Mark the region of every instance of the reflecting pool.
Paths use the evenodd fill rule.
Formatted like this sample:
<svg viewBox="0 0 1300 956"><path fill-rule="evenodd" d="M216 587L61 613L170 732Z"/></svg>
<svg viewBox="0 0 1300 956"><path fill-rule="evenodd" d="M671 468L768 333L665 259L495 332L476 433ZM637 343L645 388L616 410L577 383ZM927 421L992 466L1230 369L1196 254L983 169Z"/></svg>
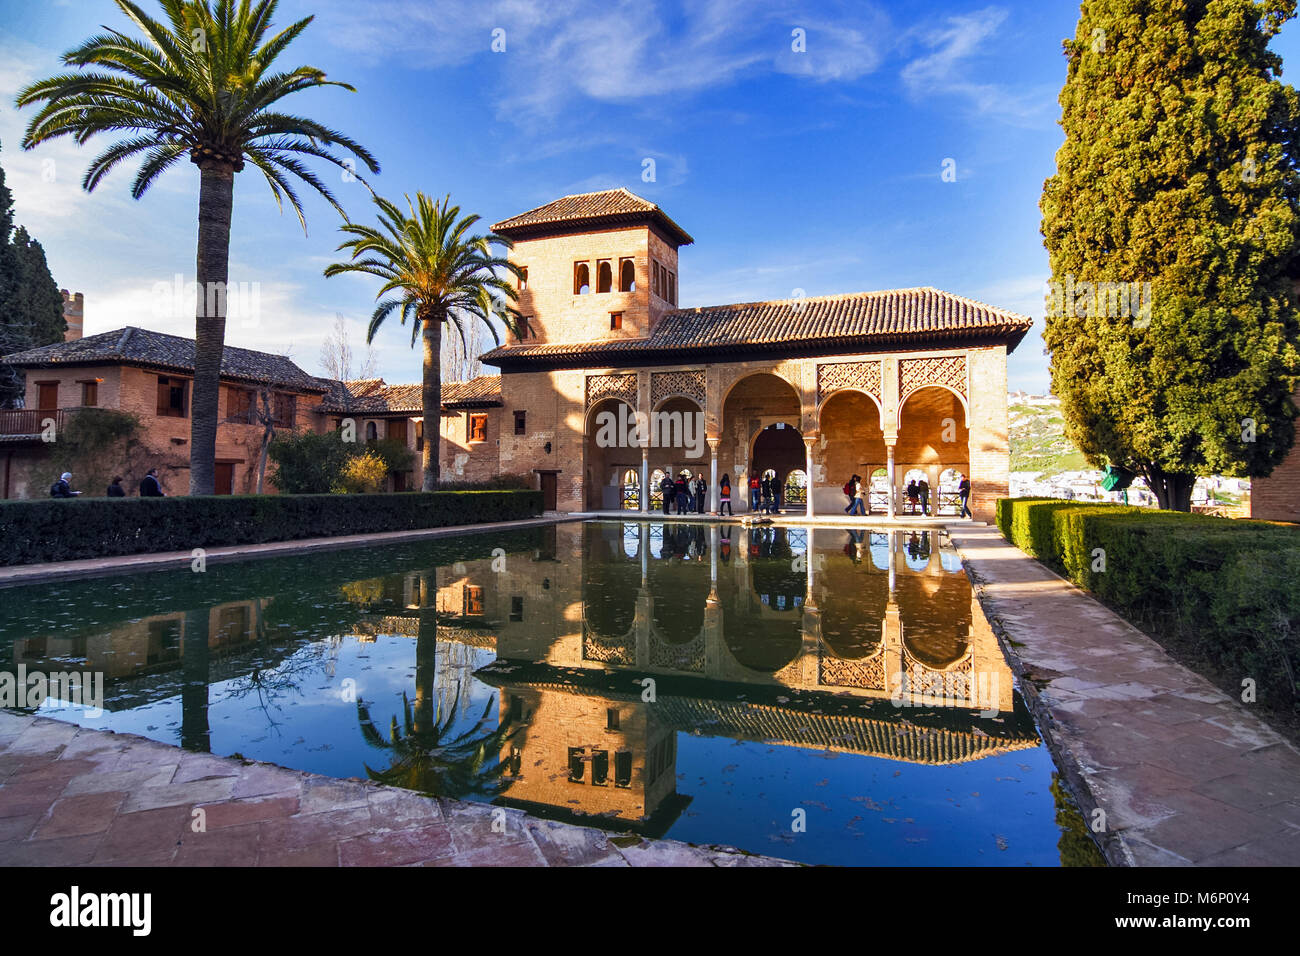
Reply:
<svg viewBox="0 0 1300 956"><path fill-rule="evenodd" d="M0 590L0 675L102 674L102 711L84 705L57 679L24 710L184 746L342 777L366 777L435 794L514 806L552 818L699 843L720 843L805 862L859 865L1060 865L1068 808L1053 797L1053 767L954 551L940 532L656 523L592 522L207 567Z"/></svg>

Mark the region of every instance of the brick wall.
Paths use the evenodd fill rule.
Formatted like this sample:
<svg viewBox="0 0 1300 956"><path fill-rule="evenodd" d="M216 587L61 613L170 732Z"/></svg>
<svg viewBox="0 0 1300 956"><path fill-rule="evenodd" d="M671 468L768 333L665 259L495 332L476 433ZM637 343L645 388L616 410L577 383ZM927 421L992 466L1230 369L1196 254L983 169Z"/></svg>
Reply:
<svg viewBox="0 0 1300 956"><path fill-rule="evenodd" d="M1296 522L1300 522L1300 441L1298 441L1289 454L1268 477L1252 479L1251 483L1249 516L1256 519ZM1300 407L1300 390L1293 397L1293 401Z"/></svg>

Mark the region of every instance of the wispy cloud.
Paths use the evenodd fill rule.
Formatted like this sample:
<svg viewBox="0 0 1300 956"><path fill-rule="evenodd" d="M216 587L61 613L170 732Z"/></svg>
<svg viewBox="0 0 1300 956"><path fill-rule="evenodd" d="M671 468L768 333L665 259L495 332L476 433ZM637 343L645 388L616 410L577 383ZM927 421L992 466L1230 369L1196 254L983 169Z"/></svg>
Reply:
<svg viewBox="0 0 1300 956"><path fill-rule="evenodd" d="M1054 103L1050 90L1019 90L1007 84L980 81L981 62L996 64L995 53L994 37L1007 20L1008 12L1005 8L989 7L970 13L948 17L938 29L915 30L912 35L931 51L914 59L904 67L901 77L910 95L917 99L958 99L978 114L1018 125L1037 125L1051 120Z"/></svg>

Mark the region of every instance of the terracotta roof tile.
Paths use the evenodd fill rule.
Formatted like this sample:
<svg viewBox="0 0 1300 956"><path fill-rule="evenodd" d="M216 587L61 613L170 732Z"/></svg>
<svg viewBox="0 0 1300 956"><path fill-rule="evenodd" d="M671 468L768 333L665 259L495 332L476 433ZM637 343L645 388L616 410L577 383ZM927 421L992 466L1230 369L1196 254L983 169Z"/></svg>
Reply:
<svg viewBox="0 0 1300 956"><path fill-rule="evenodd" d="M556 363L645 358L657 353L708 352L756 352L824 346L841 346L865 350L883 345L922 340L938 341L977 337L1003 337L1013 349L1032 325L1031 318L933 288L926 287L800 299L792 299L676 310L664 314L648 337L567 344L512 345L495 348L481 357L484 362L500 366Z"/></svg>
<svg viewBox="0 0 1300 956"><path fill-rule="evenodd" d="M492 225L493 232L510 237L521 237L572 228L629 222L651 221L659 225L680 245L692 244L693 239L655 204L636 195L624 188L566 196Z"/></svg>
<svg viewBox="0 0 1300 956"><path fill-rule="evenodd" d="M29 368L49 368L63 366L121 364L190 372L194 369L194 339L129 326L124 328L85 337L74 341L58 343L4 356L3 361L10 365ZM226 345L223 350L222 378L259 382L311 392L326 392L330 382L310 375L285 356Z"/></svg>
<svg viewBox="0 0 1300 956"><path fill-rule="evenodd" d="M423 411L422 385L418 384L387 385L381 378L345 382L332 382L332 388L319 408L324 413L348 413L362 415L403 414L421 415ZM481 376L465 382L442 382L442 404L444 408L489 407L502 405L500 376Z"/></svg>

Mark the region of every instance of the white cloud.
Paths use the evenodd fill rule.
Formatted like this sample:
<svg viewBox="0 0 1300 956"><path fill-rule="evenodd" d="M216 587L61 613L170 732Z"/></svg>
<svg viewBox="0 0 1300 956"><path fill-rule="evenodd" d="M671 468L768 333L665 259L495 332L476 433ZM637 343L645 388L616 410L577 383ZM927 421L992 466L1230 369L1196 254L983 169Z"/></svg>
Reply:
<svg viewBox="0 0 1300 956"><path fill-rule="evenodd" d="M992 39L1007 19L1008 10L997 7L988 7L974 12L948 17L938 29L912 32L931 52L914 59L903 69L901 77L910 95L917 99L955 99L963 101L977 114L1018 125L1037 125L1053 118L1054 101L1048 90L1018 91L1006 84L982 82L976 79L980 57L990 59L993 51Z"/></svg>

